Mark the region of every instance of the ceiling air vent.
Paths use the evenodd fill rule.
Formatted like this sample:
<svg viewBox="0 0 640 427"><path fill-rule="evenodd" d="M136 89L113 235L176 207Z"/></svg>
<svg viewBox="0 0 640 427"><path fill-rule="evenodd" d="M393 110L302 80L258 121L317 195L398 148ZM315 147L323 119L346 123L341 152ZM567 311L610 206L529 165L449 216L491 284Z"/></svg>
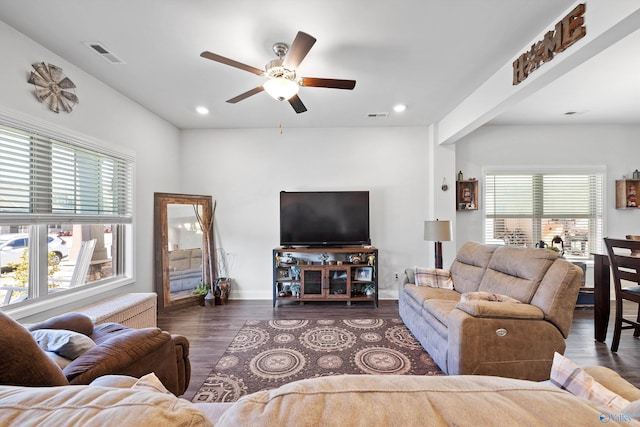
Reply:
<svg viewBox="0 0 640 427"><path fill-rule="evenodd" d="M389 116L389 113L387 112L383 112L379 113L368 113L367 116L369 118L385 118Z"/></svg>
<svg viewBox="0 0 640 427"><path fill-rule="evenodd" d="M100 42L88 42L84 44L91 49L103 58L110 63L115 64L126 64L123 60L111 52Z"/></svg>

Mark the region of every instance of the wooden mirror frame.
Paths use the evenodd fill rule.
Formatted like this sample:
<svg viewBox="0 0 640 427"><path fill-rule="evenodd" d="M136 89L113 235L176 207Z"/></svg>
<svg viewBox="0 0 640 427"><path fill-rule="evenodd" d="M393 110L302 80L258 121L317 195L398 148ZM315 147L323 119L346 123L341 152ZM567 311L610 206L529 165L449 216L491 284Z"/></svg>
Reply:
<svg viewBox="0 0 640 427"><path fill-rule="evenodd" d="M170 279L168 237L167 204L202 205L202 217L212 219L212 196L169 193L154 193L154 247L155 269L155 288L158 295L158 309L162 310L178 306L198 304L203 297L196 295L189 295L176 298L171 298L170 285ZM207 230L203 230L202 255L203 283L212 283L211 270L209 264L210 260L206 254L213 254L213 226ZM208 233L209 239L205 238L204 233ZM194 219L197 217L194 212ZM206 249L208 244L208 252Z"/></svg>

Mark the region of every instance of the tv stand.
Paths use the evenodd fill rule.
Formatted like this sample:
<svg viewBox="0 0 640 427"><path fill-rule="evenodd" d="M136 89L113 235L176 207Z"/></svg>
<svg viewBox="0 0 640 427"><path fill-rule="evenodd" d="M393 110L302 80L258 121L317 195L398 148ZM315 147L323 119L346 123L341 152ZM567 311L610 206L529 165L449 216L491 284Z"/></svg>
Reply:
<svg viewBox="0 0 640 427"><path fill-rule="evenodd" d="M307 249L320 250L331 251L335 249L350 248L354 250L360 248L369 248L372 246L348 245L341 245L337 244L333 245L325 244L311 244L307 245L294 246L292 245L288 246L286 245L281 247L281 249Z"/></svg>
<svg viewBox="0 0 640 427"><path fill-rule="evenodd" d="M276 307L278 302L298 302L302 306L305 302L316 301L344 301L349 305L353 302L372 302L374 307L378 307L378 248L358 246L330 247L281 247L273 249L273 306Z"/></svg>

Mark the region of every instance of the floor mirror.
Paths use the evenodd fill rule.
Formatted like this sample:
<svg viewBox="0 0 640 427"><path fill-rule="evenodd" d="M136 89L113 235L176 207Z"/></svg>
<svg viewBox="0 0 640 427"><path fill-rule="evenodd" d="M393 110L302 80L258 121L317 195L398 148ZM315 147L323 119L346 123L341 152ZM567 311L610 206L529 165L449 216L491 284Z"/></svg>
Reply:
<svg viewBox="0 0 640 427"><path fill-rule="evenodd" d="M198 304L203 297L193 292L199 285L212 283L213 277L212 259L213 249L213 213L211 196L167 193L154 193L154 226L155 288L158 295L158 306L160 310L191 304Z"/></svg>

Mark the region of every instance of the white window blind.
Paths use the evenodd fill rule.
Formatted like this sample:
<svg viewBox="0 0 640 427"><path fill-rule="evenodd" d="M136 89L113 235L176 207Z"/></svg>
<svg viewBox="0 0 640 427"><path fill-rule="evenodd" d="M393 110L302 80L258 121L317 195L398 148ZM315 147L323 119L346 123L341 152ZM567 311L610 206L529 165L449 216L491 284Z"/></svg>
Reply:
<svg viewBox="0 0 640 427"><path fill-rule="evenodd" d="M0 126L0 218L18 217L21 223L30 224L48 222L56 223L70 221L77 223L132 223L132 161L115 155L44 137L35 133Z"/></svg>
<svg viewBox="0 0 640 427"><path fill-rule="evenodd" d="M593 252L602 250L603 204L603 173L556 174L552 173L492 173L485 176L485 242L521 246L532 246L541 241L550 246L564 247L566 256L587 257ZM553 239L558 237L563 241L554 243Z"/></svg>

